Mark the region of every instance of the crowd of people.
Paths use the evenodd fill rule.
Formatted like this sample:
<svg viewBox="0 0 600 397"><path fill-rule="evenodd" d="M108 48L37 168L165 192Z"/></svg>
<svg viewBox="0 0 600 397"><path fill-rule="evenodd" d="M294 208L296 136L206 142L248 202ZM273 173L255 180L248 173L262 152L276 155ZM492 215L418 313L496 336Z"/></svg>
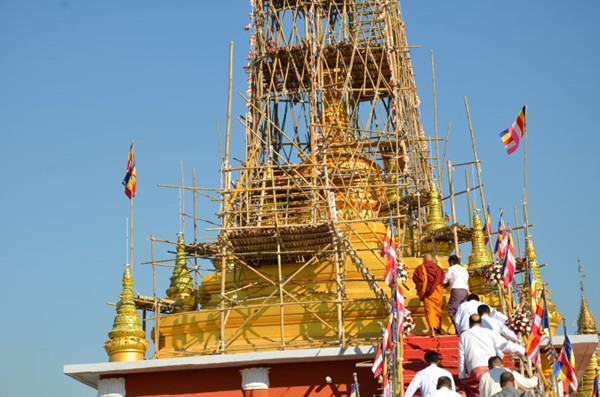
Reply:
<svg viewBox="0 0 600 397"><path fill-rule="evenodd" d="M533 397L529 390L538 385L538 377L527 378L515 371L504 368L502 359L505 353L524 356L525 350L523 346L519 345L517 335L505 325L508 319L504 314L481 302L478 295L469 293L468 281L469 275L456 255L448 257L449 267L445 273L433 260L432 256L428 254L423 257L423 263L416 268L413 277L418 295L423 303L428 329L424 332L432 337L442 333L441 321L443 288L450 287L450 298L446 308L459 338L458 361L458 378L467 397ZM452 375L446 370L439 367L440 356L438 352L428 351L424 358L427 367L416 374L405 392L405 397L412 397L419 388L423 397L459 397Z"/></svg>

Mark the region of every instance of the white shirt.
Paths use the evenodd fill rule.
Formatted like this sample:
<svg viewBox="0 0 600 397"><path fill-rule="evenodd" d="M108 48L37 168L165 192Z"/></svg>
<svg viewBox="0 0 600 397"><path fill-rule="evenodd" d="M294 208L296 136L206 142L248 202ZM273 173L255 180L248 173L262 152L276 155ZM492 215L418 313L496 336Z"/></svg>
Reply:
<svg viewBox="0 0 600 397"><path fill-rule="evenodd" d="M471 301L467 301L460 304L455 315L455 321L458 335L459 335L466 330L469 329L469 317L473 314L477 314L477 308L482 304L480 301L472 300ZM509 319L504 314L490 307L491 311L491 317L497 319L503 324Z"/></svg>
<svg viewBox="0 0 600 397"><path fill-rule="evenodd" d="M436 390L438 378L442 376L446 376L450 378L452 382L452 390L455 391L455 386L452 374L448 371L439 367L435 364L430 364L428 367L416 373L406 390L404 397L412 397L417 390L420 389L422 397L433 397Z"/></svg>
<svg viewBox="0 0 600 397"><path fill-rule="evenodd" d="M481 316L482 322L482 326L500 334L509 340L517 343L518 339L514 332L507 327L504 323L495 318L486 315Z"/></svg>
<svg viewBox="0 0 600 397"><path fill-rule="evenodd" d="M460 379L464 379L468 373L475 368L484 366L487 367L489 358L496 355L496 350L510 353L514 353L524 355L525 351L524 347L511 342L501 336L493 331L479 326L474 326L460 334L459 342L459 355L458 366Z"/></svg>
<svg viewBox="0 0 600 397"><path fill-rule="evenodd" d="M451 289L463 289L468 290L468 279L469 277L468 272L462 265L457 264L449 267L445 274L445 277L443 281L443 285L449 283Z"/></svg>
<svg viewBox="0 0 600 397"><path fill-rule="evenodd" d="M436 390L433 396L434 397L463 397L462 395L454 391L449 389L446 387L441 387L440 389Z"/></svg>
<svg viewBox="0 0 600 397"><path fill-rule="evenodd" d="M506 368L494 368L482 375L479 385L480 397L491 397L502 390L500 383L500 375L505 372L510 372L514 375L515 381L515 387L526 389L532 389L538 385L539 381L538 377L527 378L516 371L512 371Z"/></svg>

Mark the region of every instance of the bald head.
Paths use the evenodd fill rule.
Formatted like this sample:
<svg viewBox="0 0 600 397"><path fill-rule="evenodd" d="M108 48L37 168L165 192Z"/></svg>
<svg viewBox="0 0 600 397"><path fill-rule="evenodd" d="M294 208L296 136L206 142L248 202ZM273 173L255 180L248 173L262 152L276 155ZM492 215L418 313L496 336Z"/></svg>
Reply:
<svg viewBox="0 0 600 397"><path fill-rule="evenodd" d="M424 260L427 261L433 261L433 258L431 254L425 254L423 257Z"/></svg>
<svg viewBox="0 0 600 397"><path fill-rule="evenodd" d="M482 324L481 316L480 316L477 314L472 314L469 318L469 326L472 327L477 326L481 326Z"/></svg>

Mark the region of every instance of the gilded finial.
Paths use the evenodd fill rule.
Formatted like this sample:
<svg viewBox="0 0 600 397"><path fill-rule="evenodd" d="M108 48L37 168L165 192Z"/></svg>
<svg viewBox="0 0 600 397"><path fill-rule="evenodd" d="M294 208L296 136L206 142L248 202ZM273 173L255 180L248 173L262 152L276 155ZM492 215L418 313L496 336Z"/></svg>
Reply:
<svg viewBox="0 0 600 397"><path fill-rule="evenodd" d="M492 258L486 248L484 235L479 215L475 210L473 218L472 248L471 253L468 257L468 266L470 270L491 264L492 262Z"/></svg>
<svg viewBox="0 0 600 397"><path fill-rule="evenodd" d="M112 330L108 334L110 339L105 342L105 349L109 356L109 362L131 361L142 360L148 348L149 341L145 339L145 331L142 329L140 316L137 312L134 301L133 282L129 266L126 266L123 276L122 283L122 290L120 296L120 300L117 306L117 314L115 317Z"/></svg>
<svg viewBox="0 0 600 397"><path fill-rule="evenodd" d="M584 287L583 280L585 276L583 273L580 260L578 258L578 270L580 274L580 279L581 301L580 311L577 322L579 334L595 334L598 332L595 320L591 312L588 307L586 299L584 293Z"/></svg>
<svg viewBox="0 0 600 397"><path fill-rule="evenodd" d="M176 258L176 262L173 274L170 278L171 282L169 287L166 292L167 296L171 299L180 303L181 305L175 308L173 312L182 312L195 310L196 306L195 301L195 294L192 276L191 276L187 267L187 262L185 252L184 238L182 233L178 233L177 251Z"/></svg>
<svg viewBox="0 0 600 397"><path fill-rule="evenodd" d="M429 210L427 218L427 223L424 228L426 232L432 231L446 226L442 216L441 211L439 197L437 189L433 180L432 179L430 186L429 193L430 195L428 208Z"/></svg>
<svg viewBox="0 0 600 397"><path fill-rule="evenodd" d="M544 287L541 276L537 260L537 256L531 236L526 236L525 243L525 257L533 274L535 284L535 288L538 297ZM525 278L528 289L530 289L529 282L529 278L527 277Z"/></svg>

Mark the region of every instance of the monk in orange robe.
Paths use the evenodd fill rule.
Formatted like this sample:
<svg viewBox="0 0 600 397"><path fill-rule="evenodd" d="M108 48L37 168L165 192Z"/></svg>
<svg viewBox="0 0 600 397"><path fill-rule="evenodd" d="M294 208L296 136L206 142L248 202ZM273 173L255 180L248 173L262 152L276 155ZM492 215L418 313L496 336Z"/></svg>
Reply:
<svg viewBox="0 0 600 397"><path fill-rule="evenodd" d="M416 268L412 278L416 286L417 293L424 305L426 320L429 327L429 335L434 336L441 331L441 322L443 287L444 272L437 264L433 262L433 258L429 253L423 256L424 262Z"/></svg>

